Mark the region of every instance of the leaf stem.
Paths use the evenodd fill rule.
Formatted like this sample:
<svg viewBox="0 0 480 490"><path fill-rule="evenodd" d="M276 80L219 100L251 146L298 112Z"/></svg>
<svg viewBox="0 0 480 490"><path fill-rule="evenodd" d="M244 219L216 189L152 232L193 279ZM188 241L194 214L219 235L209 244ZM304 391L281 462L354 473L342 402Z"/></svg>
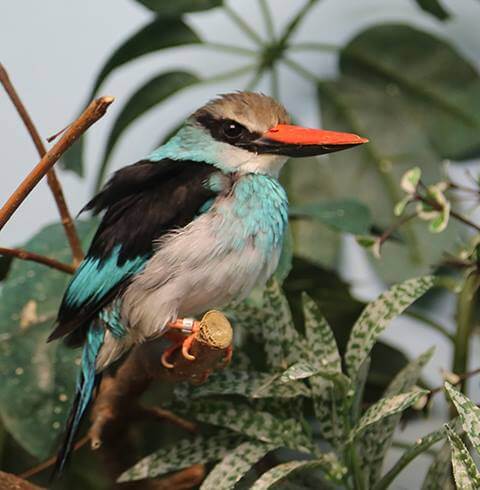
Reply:
<svg viewBox="0 0 480 490"><path fill-rule="evenodd" d="M61 222L63 226L72 251L72 255L74 264L78 265L83 258L83 252L79 238L73 220L69 211L61 185L55 171L52 167L47 173L47 181L52 193L61 218ZM36 127L12 82L4 66L0 62L0 82L3 86L24 124L35 146L40 157L45 155L46 149Z"/></svg>
<svg viewBox="0 0 480 490"><path fill-rule="evenodd" d="M244 33L248 37L256 44L259 46L264 46L264 42L261 38L250 26L241 16L226 3L224 3L224 10L230 18Z"/></svg>
<svg viewBox="0 0 480 490"><path fill-rule="evenodd" d="M261 9L267 32L270 41L274 42L276 38L273 20L268 4L267 0L259 0L259 4Z"/></svg>
<svg viewBox="0 0 480 490"><path fill-rule="evenodd" d="M279 44L284 46L287 45L288 41L298 28L300 26L301 22L313 6L314 7L319 0L308 0L306 4L301 8L288 24L279 40Z"/></svg>
<svg viewBox="0 0 480 490"><path fill-rule="evenodd" d="M246 56L257 56L257 51L253 49L221 43L216 42L206 41L199 46L213 49L241 55Z"/></svg>
<svg viewBox="0 0 480 490"><path fill-rule="evenodd" d="M279 88L279 84L278 71L277 66L273 65L270 71L271 83L271 91L272 97L278 100L279 100L280 96Z"/></svg>
<svg viewBox="0 0 480 490"><path fill-rule="evenodd" d="M304 42L292 44L288 46L289 50L294 51L306 51L308 50L329 52L330 53L338 53L341 49L341 47L336 45L320 42Z"/></svg>
<svg viewBox="0 0 480 490"><path fill-rule="evenodd" d="M457 312L456 316L457 322L457 330L455 334L454 356L453 360L452 371L457 374L465 373L468 368L469 350L470 338L474 321L475 303L474 299L479 289L479 282L480 276L474 271L466 277L463 288L458 297L457 304ZM466 389L466 377L460 384L461 391L465 393Z"/></svg>
<svg viewBox="0 0 480 490"><path fill-rule="evenodd" d="M216 83L220 82L243 75L253 70L257 65L253 63L248 64L241 67L214 75L201 81L202 84L212 83Z"/></svg>
<svg viewBox="0 0 480 490"><path fill-rule="evenodd" d="M258 69L252 78L248 83L245 89L247 91L253 91L256 87L260 81L263 75L263 71L262 69Z"/></svg>
<svg viewBox="0 0 480 490"><path fill-rule="evenodd" d="M446 437L445 429L441 429L429 435L424 437L418 442L410 446L402 455L396 463L381 479L381 480L374 485L372 490L387 490L391 484L401 471L419 455L427 451L432 446Z"/></svg>
<svg viewBox="0 0 480 490"><path fill-rule="evenodd" d="M89 103L90 104L78 119L71 124L57 143L43 156L39 162L20 184L4 205L0 210L0 230L2 229L14 213L34 188L65 152L87 129L105 114L107 109L113 101L114 97L101 97Z"/></svg>
<svg viewBox="0 0 480 490"><path fill-rule="evenodd" d="M75 266L58 261L55 259L32 252L27 251L23 249L0 247L0 255L14 257L23 260L36 262L61 271L66 273L73 274L77 268Z"/></svg>

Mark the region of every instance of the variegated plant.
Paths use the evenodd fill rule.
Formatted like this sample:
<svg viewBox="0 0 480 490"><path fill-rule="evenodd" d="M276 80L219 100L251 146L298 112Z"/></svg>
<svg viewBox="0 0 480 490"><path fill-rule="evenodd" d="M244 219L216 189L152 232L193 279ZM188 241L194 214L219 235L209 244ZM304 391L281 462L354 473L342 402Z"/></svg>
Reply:
<svg viewBox="0 0 480 490"><path fill-rule="evenodd" d="M197 463L217 462L203 483L201 490L225 490L245 486L259 490L272 488L289 479L294 479L306 474L320 482L342 488L382 490L388 488L399 473L417 456L443 439L450 440L455 476L459 488L476 488L478 473L462 441L457 434L454 422L416 441L387 473L382 474L382 465L402 413L420 401L428 393L416 385L423 367L431 358L433 350L429 350L411 362L393 379L380 400L364 409L363 392L372 348L388 324L435 284L434 277L429 276L409 280L393 287L367 306L353 327L343 360L340 355L333 332L314 301L303 295L304 336L295 328L289 305L278 284L272 281L264 291L262 304L245 303L232 309L232 319L235 325L262 342L264 349L264 371L253 370L244 353L240 350L229 368L213 375L201 386L178 385L172 409L209 426L208 435L202 433L149 455L121 476L121 482L150 478ZM474 446L479 447L480 410L449 386L449 391ZM451 451L448 446L439 452L426 477L423 488L441 488L434 485L449 479L448 460ZM305 415L307 406L312 406L314 416ZM461 486L467 481L471 481L471 486ZM263 465L257 465L262 460L269 461Z"/></svg>

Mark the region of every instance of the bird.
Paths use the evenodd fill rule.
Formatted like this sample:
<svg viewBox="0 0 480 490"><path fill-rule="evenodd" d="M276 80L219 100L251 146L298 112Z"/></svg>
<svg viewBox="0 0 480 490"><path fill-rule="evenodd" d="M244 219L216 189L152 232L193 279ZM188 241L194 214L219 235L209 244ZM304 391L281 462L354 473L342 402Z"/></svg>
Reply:
<svg viewBox="0 0 480 490"><path fill-rule="evenodd" d="M183 325L182 319L194 318L201 313L246 298L255 286L265 284L278 265L288 218L288 198L278 179L281 170L288 158L321 155L360 145L369 141L355 134L292 126L287 110L273 98L258 92L235 92L217 96L192 114L169 140L144 159L116 171L103 188L82 210L103 215L85 257L76 270L64 294L53 331L47 341L63 338L69 347L83 346L75 397L68 418L63 442L58 454L55 472L61 472L69 458L80 422L87 409L104 370L118 360L135 345L162 336L170 326ZM187 358L189 336L182 351Z"/></svg>

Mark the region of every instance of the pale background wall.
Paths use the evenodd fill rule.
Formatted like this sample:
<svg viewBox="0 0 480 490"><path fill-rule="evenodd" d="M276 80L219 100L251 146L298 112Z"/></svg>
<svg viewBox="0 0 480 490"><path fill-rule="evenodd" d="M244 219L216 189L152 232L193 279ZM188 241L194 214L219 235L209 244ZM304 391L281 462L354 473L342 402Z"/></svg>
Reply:
<svg viewBox="0 0 480 490"><path fill-rule="evenodd" d="M89 92L93 78L111 50L150 19L152 14L131 0L85 0L78 2L59 0L0 0L0 59L6 66L43 136L51 135L74 118ZM450 22L443 24L420 12L412 0L324 0L318 4L296 35L296 40L312 40L343 44L357 32L380 21L407 21L448 38L478 67L480 63L480 31L478 27L480 4L477 0L444 0L444 5L456 14ZM159 71L174 68L192 68L202 75L218 73L248 62L246 58L222 54L214 57L207 51L197 47L171 50L160 56L152 53L116 72L103 87L102 94L116 95L117 99L108 116L95 126L88 138L86 182L69 173L58 171L73 213L77 213L91 193L92 181L103 145L114 115L137 86ZM149 113L124 135L114 154L111 170L130 163L148 154L156 141L180 118L217 93L244 87L248 80L244 78L232 82L190 90ZM37 155L6 96L0 95L0 201L4 201L37 160ZM0 244L11 245L20 243L45 224L58 218L46 184L42 184L33 193L2 232ZM416 356L434 344L438 345L436 355L427 372L428 378L434 385L440 382L439 367L449 365L450 352L442 339L414 322L398 322L384 337ZM311 103L313 86L290 72L282 70L282 101L297 114L303 114L303 123L318 124L315 105ZM219 10L191 15L192 24L209 40L250 46L249 40ZM356 290L363 296L371 296L382 286L371 280L370 269L348 239L345 248L347 260L345 272L357 286ZM335 58L329 54L295 54L295 58L322 76L334 76L336 69ZM282 26L304 2L300 0L270 0L277 26ZM255 0L238 0L231 4L257 29L264 29ZM416 488L422 471L420 462L410 470L408 478L403 480L404 488ZM403 437L418 437L417 428L413 427ZM259 87L268 92L268 79Z"/></svg>

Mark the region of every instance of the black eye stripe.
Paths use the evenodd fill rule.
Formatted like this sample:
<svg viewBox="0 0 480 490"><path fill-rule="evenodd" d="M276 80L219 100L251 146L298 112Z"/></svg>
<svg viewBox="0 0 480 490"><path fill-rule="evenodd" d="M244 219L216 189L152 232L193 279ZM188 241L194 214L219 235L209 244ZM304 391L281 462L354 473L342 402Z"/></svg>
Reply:
<svg viewBox="0 0 480 490"><path fill-rule="evenodd" d="M213 138L219 141L225 142L232 145L239 146L243 146L244 144L259 138L261 134L249 131L246 127L236 121L229 119L218 119L208 113L205 113L197 116L197 121L210 132Z"/></svg>

